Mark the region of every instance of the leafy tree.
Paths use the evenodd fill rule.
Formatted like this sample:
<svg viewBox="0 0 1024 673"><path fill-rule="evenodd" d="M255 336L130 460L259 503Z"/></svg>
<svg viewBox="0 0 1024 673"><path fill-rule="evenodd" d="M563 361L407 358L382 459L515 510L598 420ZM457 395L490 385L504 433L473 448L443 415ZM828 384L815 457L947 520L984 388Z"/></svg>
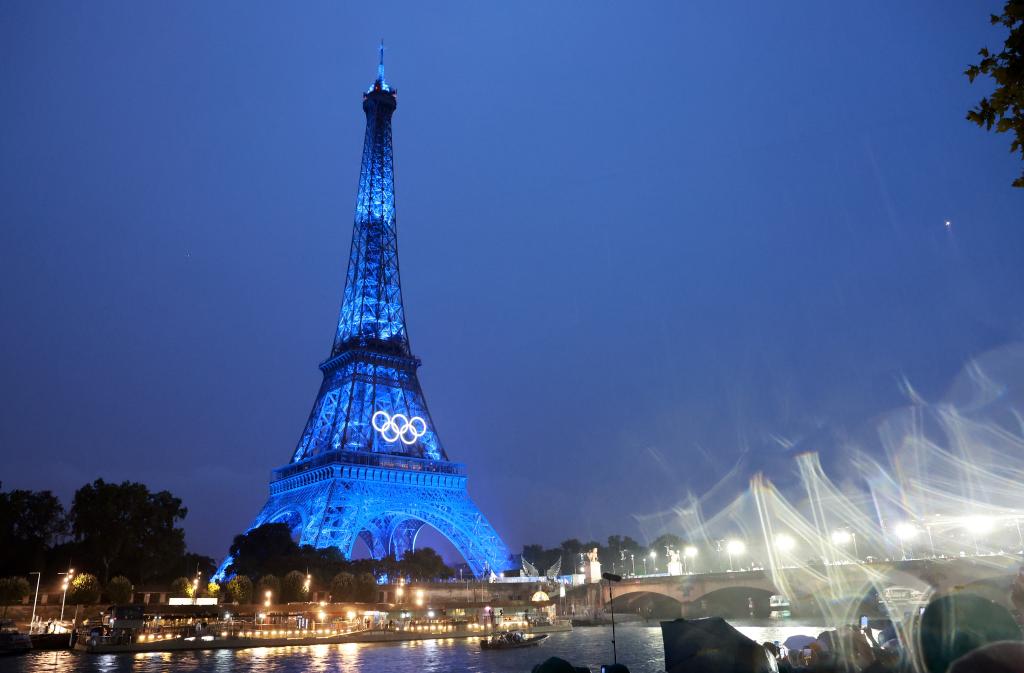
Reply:
<svg viewBox="0 0 1024 673"><path fill-rule="evenodd" d="M219 596L221 592L221 586L217 583L212 581L207 584L205 592L207 596L213 597L215 598Z"/></svg>
<svg viewBox="0 0 1024 673"><path fill-rule="evenodd" d="M47 559L49 550L67 531L67 518L63 507L58 499L49 491L36 492L24 490L0 493L0 549L5 550L0 556L0 572L18 573L41 568Z"/></svg>
<svg viewBox="0 0 1024 673"><path fill-rule="evenodd" d="M385 577L391 582L395 582L398 578L402 576L401 562L396 558L394 554L389 554L375 562L375 575Z"/></svg>
<svg viewBox="0 0 1024 673"><path fill-rule="evenodd" d="M354 600L358 602L375 602L377 595L377 584L375 576L368 572L358 573L355 579L354 594Z"/></svg>
<svg viewBox="0 0 1024 673"><path fill-rule="evenodd" d="M175 597L191 597L192 591L192 581L186 577L178 577L171 582L170 587L171 594Z"/></svg>
<svg viewBox="0 0 1024 673"><path fill-rule="evenodd" d="M571 538L561 542L559 546L563 572L577 572L580 563L579 556L584 550L583 544L577 538Z"/></svg>
<svg viewBox="0 0 1024 673"><path fill-rule="evenodd" d="M285 575L281 583L281 596L282 602L295 602L305 600L306 596L304 589L306 578L305 574L296 570L292 570Z"/></svg>
<svg viewBox="0 0 1024 673"><path fill-rule="evenodd" d="M408 551L404 554L400 564L402 574L414 580L426 581L451 577L455 573L444 562L443 558L434 550L428 547Z"/></svg>
<svg viewBox="0 0 1024 673"><path fill-rule="evenodd" d="M229 572L255 576L262 572L270 571L274 561L283 557L293 557L301 551L292 538L290 528L284 523L269 523L258 527L235 537L229 551L233 559ZM276 566L273 570L279 570Z"/></svg>
<svg viewBox="0 0 1024 673"><path fill-rule="evenodd" d="M216 563L211 557L195 553L189 552L183 555L180 560L173 568L173 574L180 574L188 576L194 576L197 574L209 578L216 571Z"/></svg>
<svg viewBox="0 0 1024 673"><path fill-rule="evenodd" d="M343 571L338 573L332 578L330 591L331 599L336 602L350 600L354 600L355 588L355 577L352 573Z"/></svg>
<svg viewBox="0 0 1024 673"><path fill-rule="evenodd" d="M227 584L227 591L231 599L235 602L241 605L251 604L253 601L253 584L249 577L242 575L235 575Z"/></svg>
<svg viewBox="0 0 1024 673"><path fill-rule="evenodd" d="M69 603L78 605L89 604L93 604L99 601L101 594L101 586L99 580L93 575L89 573L82 573L74 576L67 597Z"/></svg>
<svg viewBox="0 0 1024 673"><path fill-rule="evenodd" d="M666 547L676 550L681 550L684 543L682 539L678 536L673 534L662 534L651 543L649 549L657 552L658 557L663 558L666 556Z"/></svg>
<svg viewBox="0 0 1024 673"><path fill-rule="evenodd" d="M612 535L608 537L607 547L599 547L599 557L603 565L613 569L613 572L624 573L630 571L635 564L635 557L632 561L629 556L638 557L646 552L641 544L629 536Z"/></svg>
<svg viewBox="0 0 1024 673"><path fill-rule="evenodd" d="M113 578L107 583L106 592L108 599L115 604L123 604L130 603L133 595L133 586L128 578L119 575Z"/></svg>
<svg viewBox="0 0 1024 673"><path fill-rule="evenodd" d="M188 514L180 500L166 491L151 493L145 485L133 482L114 484L98 479L92 483L82 487L75 493L70 513L73 534L89 564L103 567L105 581L113 571L134 574L142 582L161 574L174 565L185 553L184 531L175 525Z"/></svg>
<svg viewBox="0 0 1024 673"><path fill-rule="evenodd" d="M622 551L636 553L642 549L641 544L629 536L612 535L608 537L608 543L607 547L609 551L619 555Z"/></svg>
<svg viewBox="0 0 1024 673"><path fill-rule="evenodd" d="M997 85L990 97L983 98L975 108L968 112L967 119L990 131L994 125L997 133L1012 132L1015 137L1011 142L1010 152L1020 152L1024 158L1024 0L1007 0L1001 15L990 15L991 25L1001 25L1009 30L1002 52L993 53L985 47L980 50L981 61L977 64L969 66L965 73L972 83L980 75L990 75ZM1024 173L1011 184L1016 187L1024 187Z"/></svg>
<svg viewBox="0 0 1024 673"><path fill-rule="evenodd" d="M535 565L542 564L541 558L545 555L546 550L539 544L527 544L523 546L522 554L522 558Z"/></svg>
<svg viewBox="0 0 1024 673"><path fill-rule="evenodd" d="M30 594L31 588L26 579L22 577L5 577L0 579L0 604L3 604L4 608L3 616L6 617L7 609L8 605L20 603L24 598Z"/></svg>
<svg viewBox="0 0 1024 673"><path fill-rule="evenodd" d="M267 574L260 578L257 587L257 600L262 601L266 600L266 592L271 591L271 602L281 602L281 586L280 581L275 575Z"/></svg>
<svg viewBox="0 0 1024 673"><path fill-rule="evenodd" d="M562 550L558 548L545 549L542 545L536 544L530 544L523 547L522 558L528 561L536 567L539 572L543 574L562 557ZM563 561L562 572L567 573L571 572L572 565L565 565L565 561Z"/></svg>

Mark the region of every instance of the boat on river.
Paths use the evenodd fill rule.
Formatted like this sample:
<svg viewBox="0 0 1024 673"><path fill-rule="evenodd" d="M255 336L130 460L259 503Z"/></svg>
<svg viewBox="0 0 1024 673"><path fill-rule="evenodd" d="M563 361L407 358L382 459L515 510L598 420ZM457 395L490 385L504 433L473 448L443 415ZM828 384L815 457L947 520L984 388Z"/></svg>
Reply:
<svg viewBox="0 0 1024 673"><path fill-rule="evenodd" d="M29 651L32 647L31 639L27 633L22 633L17 630L13 621L0 622L0 655L10 655L21 654Z"/></svg>
<svg viewBox="0 0 1024 673"><path fill-rule="evenodd" d="M480 645L483 650L497 650L516 649L535 646L547 638L549 634L543 634L527 635L517 631L507 631L495 634L487 638L481 640Z"/></svg>

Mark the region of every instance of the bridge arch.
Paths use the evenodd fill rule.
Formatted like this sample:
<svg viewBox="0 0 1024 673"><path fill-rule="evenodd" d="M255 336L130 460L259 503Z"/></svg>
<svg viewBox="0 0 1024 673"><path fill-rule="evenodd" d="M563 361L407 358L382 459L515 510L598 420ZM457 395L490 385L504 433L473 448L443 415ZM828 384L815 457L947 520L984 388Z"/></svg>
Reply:
<svg viewBox="0 0 1024 673"><path fill-rule="evenodd" d="M614 607L616 614L635 614L647 619L675 619L683 614L684 604L680 596L653 588L649 590L637 587L621 593L614 593Z"/></svg>
<svg viewBox="0 0 1024 673"><path fill-rule="evenodd" d="M733 585L725 586L711 590L696 598L691 604L689 610L691 614L695 612L716 616L735 617L752 616L767 617L771 611L770 602L771 596L776 594L777 590L760 586Z"/></svg>

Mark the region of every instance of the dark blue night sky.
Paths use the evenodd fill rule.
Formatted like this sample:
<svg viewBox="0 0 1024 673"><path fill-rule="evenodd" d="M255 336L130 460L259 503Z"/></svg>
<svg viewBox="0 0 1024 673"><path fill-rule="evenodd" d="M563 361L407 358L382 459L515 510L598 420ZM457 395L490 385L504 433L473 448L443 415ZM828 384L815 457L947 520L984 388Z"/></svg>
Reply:
<svg viewBox="0 0 1024 673"><path fill-rule="evenodd" d="M93 478L140 480L184 498L190 546L217 558L265 500L270 469L288 462L321 380L317 365L330 351L347 261L364 123L359 97L375 76L377 40L385 38L389 81L399 90L394 130L402 278L410 335L431 412L451 458L469 464L471 494L515 552L527 542L651 533L633 520L707 489L733 468L783 478L797 449L829 452L846 438L868 436L877 416L904 403L903 376L928 398L939 398L968 358L1024 336L1024 191L1009 187L1021 170L1005 139L966 123L964 114L988 89L961 74L981 46L1002 42L987 18L1001 2L836 3L301 3L4 3L0 9L0 440L3 488L53 489L64 498Z"/></svg>

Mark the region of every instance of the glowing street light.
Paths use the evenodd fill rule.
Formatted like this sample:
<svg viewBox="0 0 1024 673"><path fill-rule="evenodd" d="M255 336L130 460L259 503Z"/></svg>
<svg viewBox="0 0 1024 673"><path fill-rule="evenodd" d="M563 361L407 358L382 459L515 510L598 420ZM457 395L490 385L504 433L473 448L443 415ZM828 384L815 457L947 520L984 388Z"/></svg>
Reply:
<svg viewBox="0 0 1024 673"><path fill-rule="evenodd" d="M270 607L271 603L272 595L272 591L270 590L266 590L265 593L265 599L264 603L265 607Z"/></svg>
<svg viewBox="0 0 1024 673"><path fill-rule="evenodd" d="M649 555L652 561L652 573L656 573L657 571L656 563L657 553L655 550L652 550Z"/></svg>
<svg viewBox="0 0 1024 673"><path fill-rule="evenodd" d="M778 551L785 553L791 552L796 546L796 542L792 536L783 533L776 536L774 542Z"/></svg>
<svg viewBox="0 0 1024 673"><path fill-rule="evenodd" d="M894 526L894 531L898 538L906 540L912 539L916 536L918 531L912 524L906 523L902 523Z"/></svg>
<svg viewBox="0 0 1024 673"><path fill-rule="evenodd" d="M969 516L963 519L964 528L971 534L975 550L975 555L980 555L978 540L979 535L983 535L992 531L995 526L995 521L991 516L977 515Z"/></svg>
<svg viewBox="0 0 1024 673"><path fill-rule="evenodd" d="M859 561L859 556L857 548L856 534L844 529L838 529L833 532L831 536L832 543L837 546L843 547L852 542L854 559Z"/></svg>
<svg viewBox="0 0 1024 673"><path fill-rule="evenodd" d="M415 593L416 599L415 597L415 602L418 607L422 607L423 603L424 595L424 591L421 589L417 589Z"/></svg>
<svg viewBox="0 0 1024 673"><path fill-rule="evenodd" d="M742 555L745 551L746 547L743 541L737 539L727 540L726 546L726 550L729 557L730 566L730 570L734 570L733 563L734 556Z"/></svg>
<svg viewBox="0 0 1024 673"><path fill-rule="evenodd" d="M694 560L698 554L698 547L691 545L689 545L683 548L683 554L684 566L686 565L687 559ZM689 570L686 571L689 573Z"/></svg>
<svg viewBox="0 0 1024 673"><path fill-rule="evenodd" d="M965 517L963 526L974 533L987 533L992 531L995 526L995 521L993 517L981 515Z"/></svg>
<svg viewBox="0 0 1024 673"><path fill-rule="evenodd" d="M66 594L74 576L74 569L69 567L67 573L59 573L59 575L64 575L64 579L62 583L62 599L60 615L60 621L63 621L63 617L65 605Z"/></svg>
<svg viewBox="0 0 1024 673"><path fill-rule="evenodd" d="M902 560L906 560L907 556L905 547L905 543L911 540L917 535L918 531L912 524L906 523L900 523L895 526L893 530L899 541Z"/></svg>
<svg viewBox="0 0 1024 673"><path fill-rule="evenodd" d="M310 590L311 586L311 575L307 573L303 586L304 593L308 594Z"/></svg>

